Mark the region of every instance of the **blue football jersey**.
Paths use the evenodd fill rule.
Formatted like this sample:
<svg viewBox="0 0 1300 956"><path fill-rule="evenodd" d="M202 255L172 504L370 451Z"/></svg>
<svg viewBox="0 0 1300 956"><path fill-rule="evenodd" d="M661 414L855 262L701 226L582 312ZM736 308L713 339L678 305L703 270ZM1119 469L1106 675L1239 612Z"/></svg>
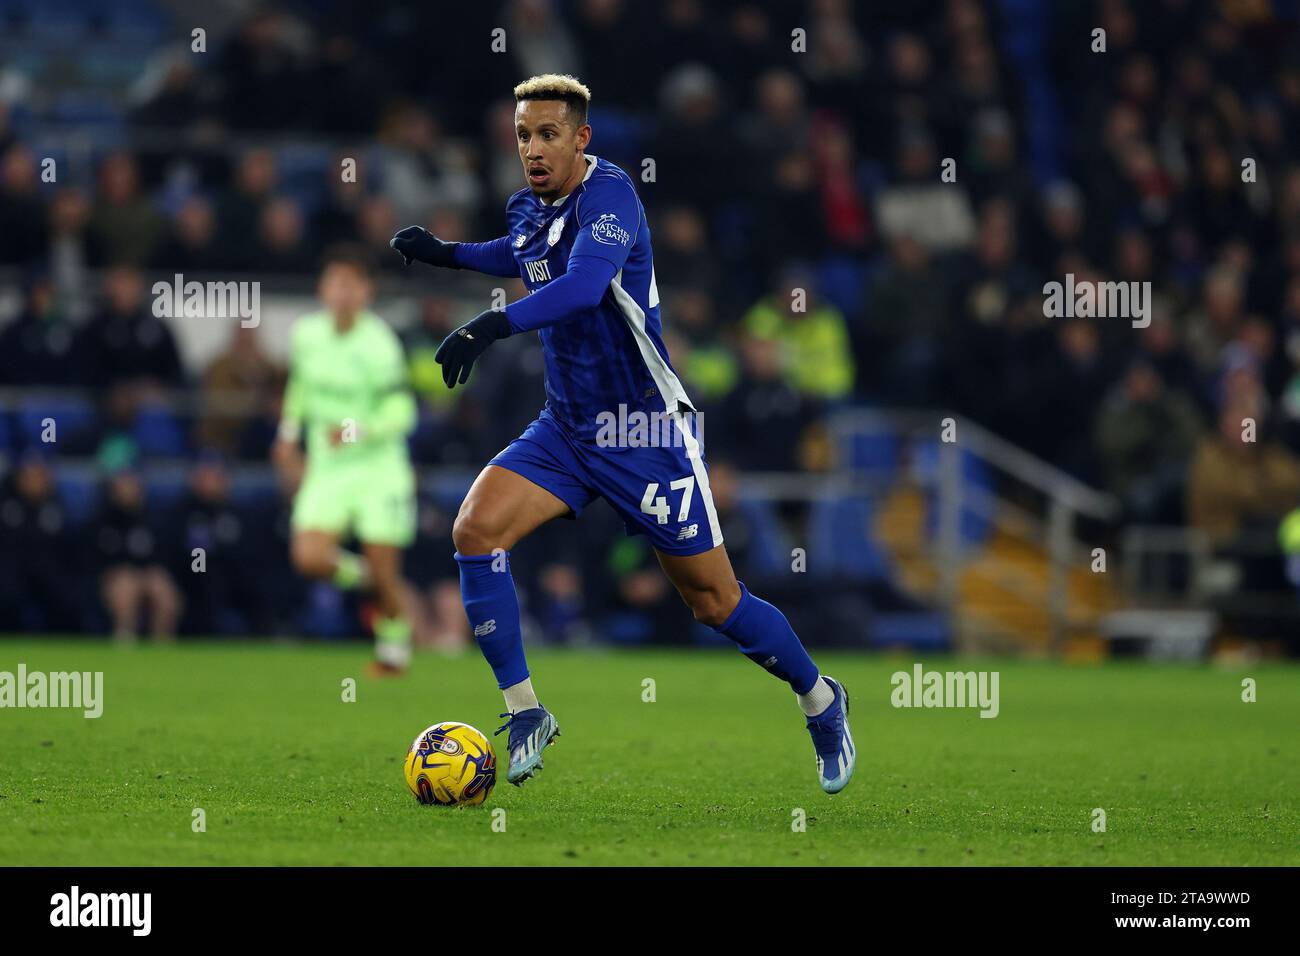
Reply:
<svg viewBox="0 0 1300 956"><path fill-rule="evenodd" d="M580 440L595 439L601 413L618 415L621 405L629 412L661 412L691 405L671 364L663 341L650 235L645 213L630 177L615 164L587 154L588 169L582 183L555 204L544 203L526 187L509 198L505 209L518 272L531 293L564 274L571 256L596 256L611 262L618 271L598 305L581 316L537 330L544 349L546 404L552 415Z"/></svg>

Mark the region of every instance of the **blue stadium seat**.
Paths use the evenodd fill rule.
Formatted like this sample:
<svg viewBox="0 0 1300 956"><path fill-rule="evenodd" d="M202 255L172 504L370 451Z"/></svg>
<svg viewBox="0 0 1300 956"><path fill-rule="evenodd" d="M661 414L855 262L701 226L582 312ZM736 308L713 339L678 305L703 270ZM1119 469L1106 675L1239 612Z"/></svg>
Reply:
<svg viewBox="0 0 1300 956"><path fill-rule="evenodd" d="M884 481L892 480L899 468L902 443L897 434L884 431L864 431L848 434L841 452L848 467Z"/></svg>
<svg viewBox="0 0 1300 956"><path fill-rule="evenodd" d="M831 256L818 262L816 277L817 287L822 297L834 305L850 322L853 318L859 306L866 277L866 269L856 257L844 256Z"/></svg>
<svg viewBox="0 0 1300 956"><path fill-rule="evenodd" d="M937 612L922 611L876 614L872 618L869 630L869 643L875 647L891 647L906 646L917 651L943 651L949 649L952 638L952 629L946 616Z"/></svg>
<svg viewBox="0 0 1300 956"><path fill-rule="evenodd" d="M279 494L275 478L270 474L241 474L237 472L232 476L230 491L231 501L239 509L258 509L272 505Z"/></svg>
<svg viewBox="0 0 1300 956"><path fill-rule="evenodd" d="M814 501L809 520L808 573L820 576L843 576L864 581L887 579L890 572L887 558L872 536L871 520L873 512L872 503L860 496Z"/></svg>
<svg viewBox="0 0 1300 956"><path fill-rule="evenodd" d="M304 144L280 149L275 157L281 193L297 203L304 216L311 216L320 206L325 199L327 191L324 184L330 181L329 177L339 176L339 170L331 168L332 154L327 148ZM357 162L365 162L359 156Z"/></svg>
<svg viewBox="0 0 1300 956"><path fill-rule="evenodd" d="M594 134L590 151L625 166L629 175L639 179L641 169L639 157L643 155L642 145L645 135L645 124L634 115L617 108L603 107L593 107L590 111L590 121L599 134Z"/></svg>
<svg viewBox="0 0 1300 956"><path fill-rule="evenodd" d="M353 624L342 592L325 582L316 582L308 589L306 603L298 617L302 634L309 636L341 639L350 635Z"/></svg>
<svg viewBox="0 0 1300 956"><path fill-rule="evenodd" d="M963 448L959 453L961 457L962 488L964 497L961 518L961 539L964 546L980 545L987 540L992 530L992 520L970 505L970 497L977 495L984 497L993 492L993 478L987 463ZM940 441L932 440L919 443L914 447L913 466L914 476L926 486L927 533L932 536L937 535L939 520L938 493Z"/></svg>
<svg viewBox="0 0 1300 956"><path fill-rule="evenodd" d="M142 455L161 457L180 457L186 454L188 449L188 439L183 423L166 408L151 405L142 407L138 412L132 428L132 435Z"/></svg>
<svg viewBox="0 0 1300 956"><path fill-rule="evenodd" d="M56 445L61 442L67 444L77 437L83 437L94 429L97 419L96 409L89 400L75 397L34 397L21 400L15 414L17 445L21 448L42 445L43 423L48 418L54 421Z"/></svg>
<svg viewBox="0 0 1300 956"><path fill-rule="evenodd" d="M788 571L791 550L783 530L769 500L740 498L736 506L751 526L754 534L754 540L746 556L746 567L740 572L762 576L775 575Z"/></svg>
<svg viewBox="0 0 1300 956"><path fill-rule="evenodd" d="M98 479L92 471L85 469L59 469L56 474L55 482L58 495L65 508L65 513L72 528L83 528L93 516L98 506Z"/></svg>
<svg viewBox="0 0 1300 956"><path fill-rule="evenodd" d="M170 30L170 18L159 4L146 0L117 0L107 5L100 0L81 0L106 24L108 31L116 42L131 42L153 46L166 41Z"/></svg>
<svg viewBox="0 0 1300 956"><path fill-rule="evenodd" d="M148 506L151 510L168 510L177 505L186 493L187 487L186 478L181 472L170 472L163 474L149 474L146 479L146 491Z"/></svg>

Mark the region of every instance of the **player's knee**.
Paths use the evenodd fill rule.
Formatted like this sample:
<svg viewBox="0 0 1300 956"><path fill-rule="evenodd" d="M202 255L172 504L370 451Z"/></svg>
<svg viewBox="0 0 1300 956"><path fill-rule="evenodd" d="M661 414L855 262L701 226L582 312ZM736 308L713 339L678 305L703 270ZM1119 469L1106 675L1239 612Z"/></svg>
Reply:
<svg viewBox="0 0 1300 956"><path fill-rule="evenodd" d="M726 622L739 600L739 590L723 588L694 589L683 595L696 621L709 627L716 628Z"/></svg>
<svg viewBox="0 0 1300 956"><path fill-rule="evenodd" d="M312 578L327 579L334 574L333 557L331 549L312 539L299 537L293 539L291 546L291 556L294 567L301 575Z"/></svg>
<svg viewBox="0 0 1300 956"><path fill-rule="evenodd" d="M468 556L473 556L490 554L497 548L504 548L502 529L482 515L479 509L462 505L453 525L452 536L454 545L458 553Z"/></svg>

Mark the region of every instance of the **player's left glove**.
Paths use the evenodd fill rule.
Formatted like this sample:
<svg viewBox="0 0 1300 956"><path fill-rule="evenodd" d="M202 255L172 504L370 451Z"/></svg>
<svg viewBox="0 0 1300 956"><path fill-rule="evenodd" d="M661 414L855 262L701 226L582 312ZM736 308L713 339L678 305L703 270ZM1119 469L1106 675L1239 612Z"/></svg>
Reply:
<svg viewBox="0 0 1300 956"><path fill-rule="evenodd" d="M450 388L467 382L473 365L480 355L495 341L511 334L510 325L504 311L488 310L448 335L435 354L435 361L442 366L444 383Z"/></svg>

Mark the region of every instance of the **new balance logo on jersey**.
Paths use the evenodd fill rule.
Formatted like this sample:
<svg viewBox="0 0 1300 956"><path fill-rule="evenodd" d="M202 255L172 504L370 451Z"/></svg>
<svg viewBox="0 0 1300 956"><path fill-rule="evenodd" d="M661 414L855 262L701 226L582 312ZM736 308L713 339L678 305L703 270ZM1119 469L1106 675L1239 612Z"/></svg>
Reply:
<svg viewBox="0 0 1300 956"><path fill-rule="evenodd" d="M549 264L548 260L544 260L525 261L524 264L529 279L533 282L545 282L550 281L552 277L549 271Z"/></svg>
<svg viewBox="0 0 1300 956"><path fill-rule="evenodd" d="M676 540L681 541L692 539L697 536L698 530L698 524L694 523L682 528L678 534Z"/></svg>
<svg viewBox="0 0 1300 956"><path fill-rule="evenodd" d="M494 632L496 628L496 622L494 618L475 626L473 630L475 637L481 637L486 636Z"/></svg>

